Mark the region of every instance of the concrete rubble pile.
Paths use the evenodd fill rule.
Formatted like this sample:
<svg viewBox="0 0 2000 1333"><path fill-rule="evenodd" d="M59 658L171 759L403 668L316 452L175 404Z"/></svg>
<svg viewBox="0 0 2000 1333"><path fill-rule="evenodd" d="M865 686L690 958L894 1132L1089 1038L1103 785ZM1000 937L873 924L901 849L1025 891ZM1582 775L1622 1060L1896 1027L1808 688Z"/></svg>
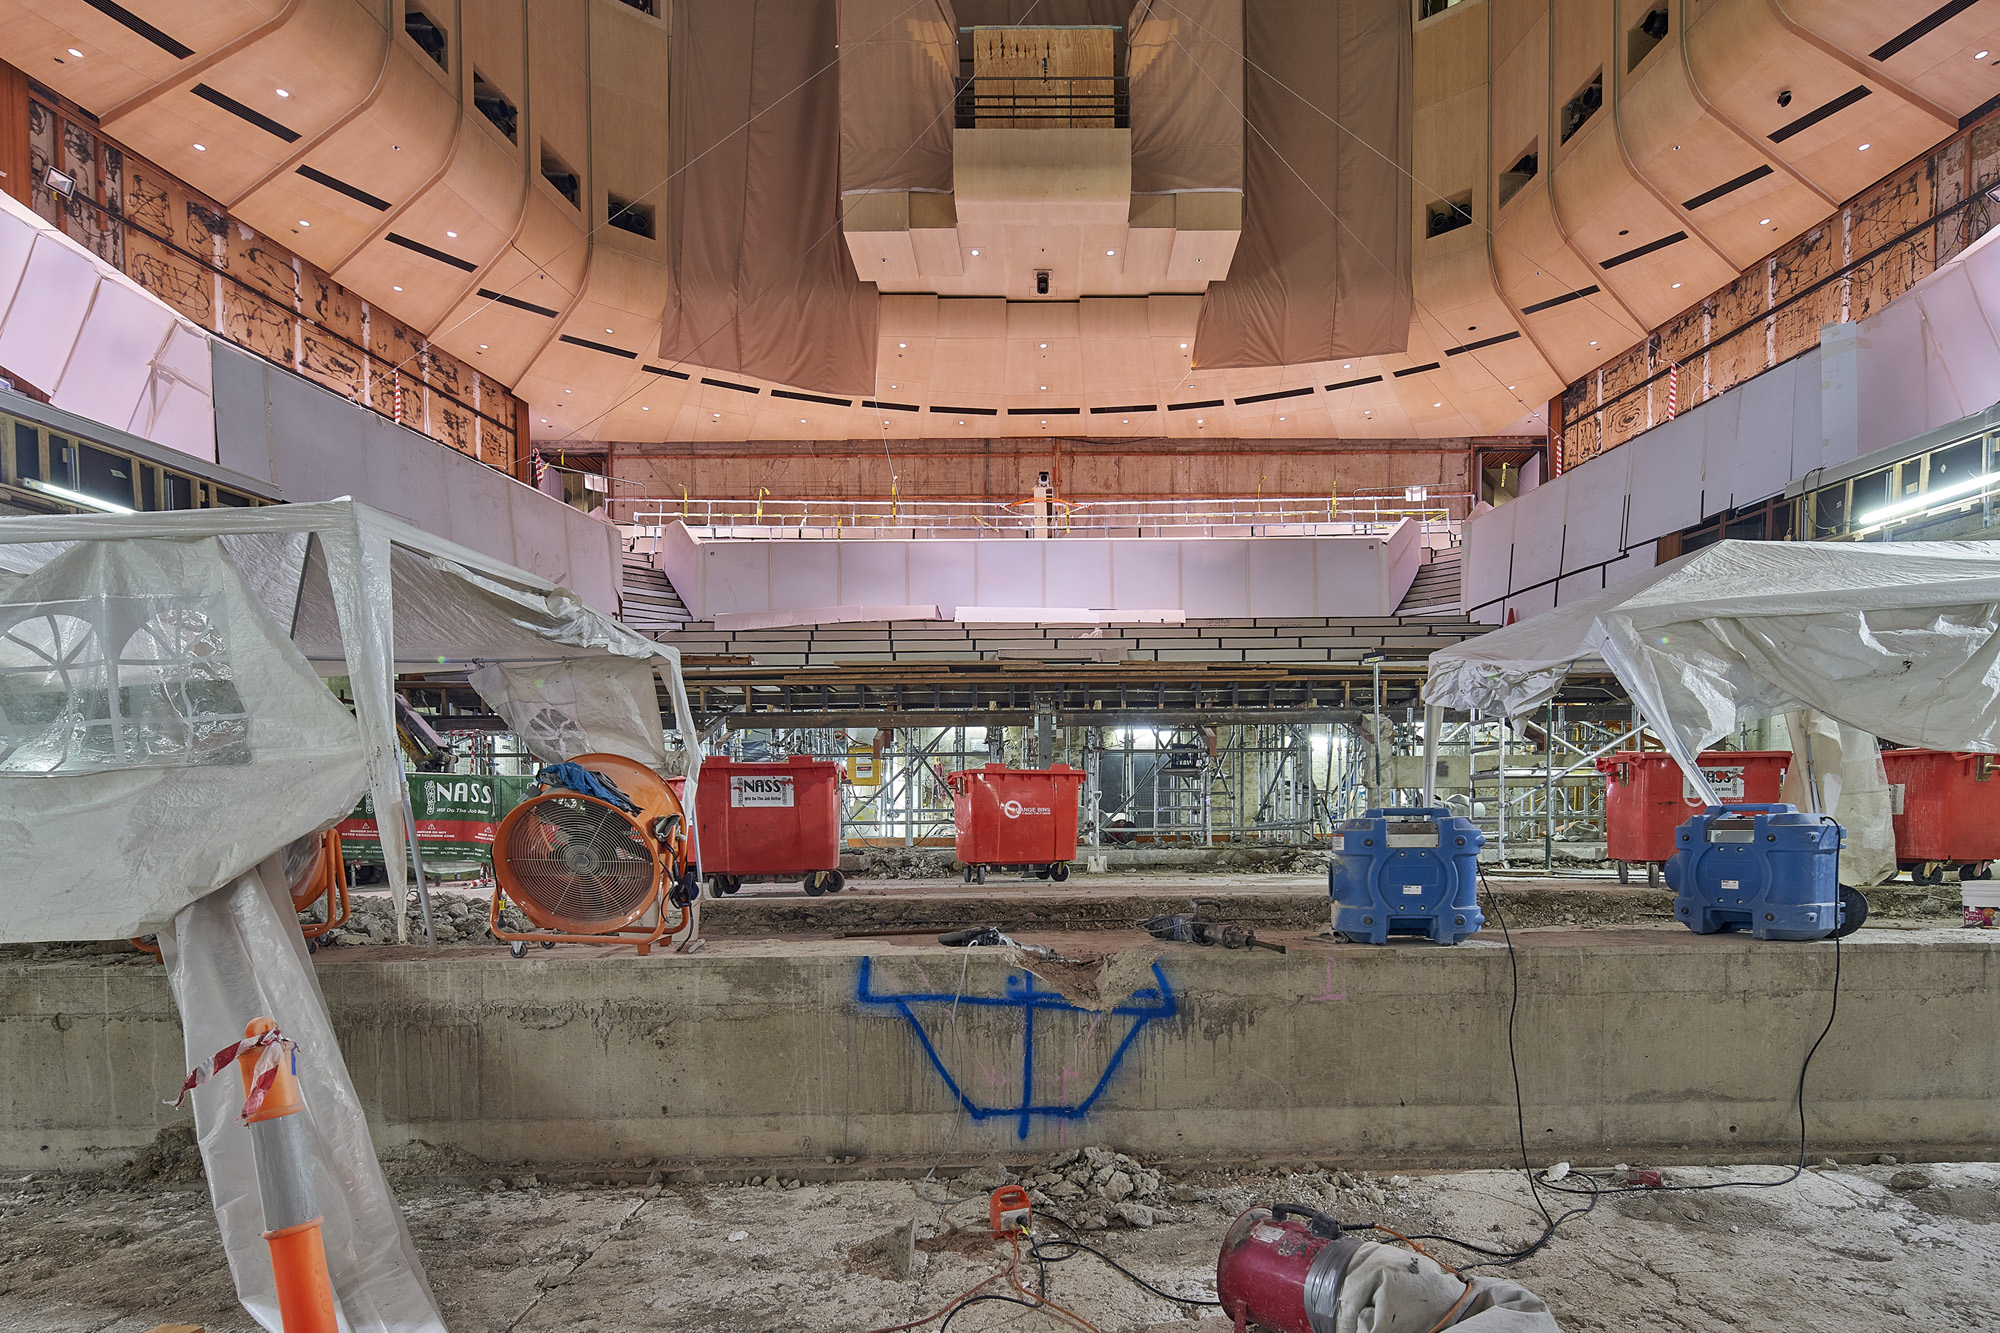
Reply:
<svg viewBox="0 0 2000 1333"><path fill-rule="evenodd" d="M490 898L436 893L432 894L432 914L436 940L440 944L498 945L487 929ZM319 946L396 944L397 940L393 904L385 894L354 896L348 923L318 940ZM519 931L528 927L517 909L510 905L502 910L502 923L507 929ZM423 944L420 914L412 907L409 927L410 943Z"/></svg>

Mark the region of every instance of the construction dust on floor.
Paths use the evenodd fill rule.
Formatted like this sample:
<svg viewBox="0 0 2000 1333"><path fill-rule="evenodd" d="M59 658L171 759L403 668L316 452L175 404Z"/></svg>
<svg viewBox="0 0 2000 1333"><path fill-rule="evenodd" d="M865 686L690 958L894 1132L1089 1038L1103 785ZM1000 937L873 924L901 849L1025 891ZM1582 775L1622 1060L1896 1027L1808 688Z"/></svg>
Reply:
<svg viewBox="0 0 2000 1333"><path fill-rule="evenodd" d="M992 1274L984 1293L1011 1294L1013 1278L1107 1333L1229 1329L1213 1307L1174 1304L1144 1291L1093 1255L1060 1243L1072 1234L1165 1292L1213 1300L1217 1245L1230 1220L1255 1202L1294 1201L1405 1233L1441 1232L1501 1251L1526 1245L1542 1232L1542 1218L1520 1172L1356 1177L1297 1162L1294 1170L1162 1170L1143 1228L1121 1219L1087 1230L1099 1200L1043 1211L1038 1259L1024 1250L1018 1268L984 1223L988 1190L1015 1176L997 1166L951 1177L822 1183L563 1184L466 1162L495 1174L479 1181L405 1173L423 1154L386 1154L401 1163L403 1206L448 1325L459 1333L538 1333L539 1330L861 1333L921 1319ZM2000 1265L2000 1166L1971 1163L1818 1166L1777 1187L1608 1195L1509 1272L1548 1301L1564 1329L1747 1333L1866 1327L1876 1333L2000 1327L2000 1296L1987 1278ZM209 1333L250 1333L218 1246L211 1203L198 1182L114 1183L80 1176L12 1177L0 1193L0 1327L48 1333L135 1333L172 1321L203 1325ZM953 1332L1074 1328L1049 1313L998 1301L969 1304L949 1322ZM1784 1181L1791 1169L1771 1165L1666 1172L1669 1185ZM1588 1196L1542 1192L1551 1211L1588 1204ZM1478 1258L1444 1243L1428 1247L1448 1263ZM1056 1179L1049 1163L1023 1164L1029 1181ZM1046 1214L1065 1211L1086 1229L1071 1233Z"/></svg>

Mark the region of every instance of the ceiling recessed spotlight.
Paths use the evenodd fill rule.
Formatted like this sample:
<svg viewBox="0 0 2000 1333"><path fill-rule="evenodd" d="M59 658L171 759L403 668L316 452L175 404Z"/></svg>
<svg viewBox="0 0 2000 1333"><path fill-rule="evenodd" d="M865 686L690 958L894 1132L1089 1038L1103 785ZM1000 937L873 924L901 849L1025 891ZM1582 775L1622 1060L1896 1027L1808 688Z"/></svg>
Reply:
<svg viewBox="0 0 2000 1333"><path fill-rule="evenodd" d="M967 423L961 419L956 423L962 426Z"/></svg>
<svg viewBox="0 0 2000 1333"><path fill-rule="evenodd" d="M1672 151L1681 151L1681 145L1677 144L1672 146Z"/></svg>
<svg viewBox="0 0 2000 1333"><path fill-rule="evenodd" d="M641 410L644 411L651 411L650 406L642 405Z"/></svg>
<svg viewBox="0 0 2000 1333"><path fill-rule="evenodd" d="M807 424L807 419L803 418L799 418L799 424Z"/></svg>
<svg viewBox="0 0 2000 1333"><path fill-rule="evenodd" d="M900 350L907 347L907 342L899 342L897 345Z"/></svg>
<svg viewBox="0 0 2000 1333"><path fill-rule="evenodd" d="M457 238L458 234L455 230L446 230L445 235L449 238Z"/></svg>
<svg viewBox="0 0 2000 1333"><path fill-rule="evenodd" d="M1046 419L1044 419L1039 423L1044 426L1048 424Z"/></svg>
<svg viewBox="0 0 2000 1333"><path fill-rule="evenodd" d="M76 48L67 48L68 54L72 57L79 59L84 58L84 53Z"/></svg>
<svg viewBox="0 0 2000 1333"><path fill-rule="evenodd" d="M720 413L712 413L712 419L719 420L721 415Z"/></svg>
<svg viewBox="0 0 2000 1333"><path fill-rule="evenodd" d="M1872 147L1872 143L1864 143L1859 145L1857 151L1867 151Z"/></svg>
<svg viewBox="0 0 2000 1333"><path fill-rule="evenodd" d="M1047 391L1048 387L1047 385L1041 385L1039 387L1041 391Z"/></svg>
<svg viewBox="0 0 2000 1333"><path fill-rule="evenodd" d="M1514 391L1517 387L1515 384L1507 386L1509 391Z"/></svg>
<svg viewBox="0 0 2000 1333"><path fill-rule="evenodd" d="M892 384L891 387L893 389L898 389L900 386L897 384Z"/></svg>
<svg viewBox="0 0 2000 1333"><path fill-rule="evenodd" d="M277 96L281 98L287 98L291 95L285 88L279 88L275 90Z"/></svg>
<svg viewBox="0 0 2000 1333"><path fill-rule="evenodd" d="M489 345L483 344L479 344L479 350L483 351L489 349Z"/></svg>
<svg viewBox="0 0 2000 1333"><path fill-rule="evenodd" d="M307 220L300 219L298 223L299 227L310 227L311 223Z"/></svg>
<svg viewBox="0 0 2000 1333"><path fill-rule="evenodd" d="M1974 59L1986 59L1991 53L1987 50L1983 50L1975 53Z"/></svg>
<svg viewBox="0 0 2000 1333"><path fill-rule="evenodd" d="M548 419L540 418L541 424L548 424Z"/></svg>
<svg viewBox="0 0 2000 1333"><path fill-rule="evenodd" d="M973 248L970 252L972 256L977 257L980 253L979 249Z"/></svg>
<svg viewBox="0 0 2000 1333"><path fill-rule="evenodd" d="M1189 344L1185 342L1179 344L1180 348L1184 350L1188 348Z"/></svg>
<svg viewBox="0 0 2000 1333"><path fill-rule="evenodd" d="M1442 401L1433 403L1434 408L1442 408Z"/></svg>
<svg viewBox="0 0 2000 1333"><path fill-rule="evenodd" d="M885 427L891 424L888 419L883 419L882 423Z"/></svg>
<svg viewBox="0 0 2000 1333"><path fill-rule="evenodd" d="M1343 363L1343 369L1352 369L1352 363Z"/></svg>
<svg viewBox="0 0 2000 1333"><path fill-rule="evenodd" d="M1678 289L1682 286L1682 282L1676 282L1672 284L1672 289Z"/></svg>
<svg viewBox="0 0 2000 1333"><path fill-rule="evenodd" d="M195 151L200 152L206 152L206 146L200 143L194 143L192 146Z"/></svg>
<svg viewBox="0 0 2000 1333"><path fill-rule="evenodd" d="M1049 346L1046 342L1038 343L1039 348L1045 349Z"/></svg>
<svg viewBox="0 0 2000 1333"><path fill-rule="evenodd" d="M611 327L606 327L604 331L607 334L612 334L614 331Z"/></svg>
<svg viewBox="0 0 2000 1333"><path fill-rule="evenodd" d="M1589 344L1591 347L1595 347L1599 346L1599 340L1591 340Z"/></svg>
<svg viewBox="0 0 2000 1333"><path fill-rule="evenodd" d="M1281 416L1277 419L1281 422L1288 420L1285 416Z"/></svg>
<svg viewBox="0 0 2000 1333"><path fill-rule="evenodd" d="M1114 249L1107 249L1106 254L1108 257L1115 256L1116 252Z"/></svg>
<svg viewBox="0 0 2000 1333"><path fill-rule="evenodd" d="M1197 419L1197 425L1199 426L1205 424L1205 419Z"/></svg>
<svg viewBox="0 0 2000 1333"><path fill-rule="evenodd" d="M405 289L399 285L392 286L392 291L401 292Z"/></svg>
<svg viewBox="0 0 2000 1333"><path fill-rule="evenodd" d="M1760 225L1771 225L1772 219L1767 217L1767 218L1760 220Z"/></svg>
<svg viewBox="0 0 2000 1333"><path fill-rule="evenodd" d="M1127 419L1122 419L1122 424L1129 424L1129 418Z"/></svg>

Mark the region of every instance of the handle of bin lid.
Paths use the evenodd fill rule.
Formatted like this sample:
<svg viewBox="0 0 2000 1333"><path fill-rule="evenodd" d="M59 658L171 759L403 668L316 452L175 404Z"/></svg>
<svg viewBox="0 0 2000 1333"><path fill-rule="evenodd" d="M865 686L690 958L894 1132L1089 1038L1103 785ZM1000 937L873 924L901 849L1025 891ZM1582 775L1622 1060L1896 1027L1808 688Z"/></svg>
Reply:
<svg viewBox="0 0 2000 1333"><path fill-rule="evenodd" d="M1384 815L1414 815L1449 814L1449 807L1441 806L1432 807L1385 807L1374 810L1368 813Z"/></svg>

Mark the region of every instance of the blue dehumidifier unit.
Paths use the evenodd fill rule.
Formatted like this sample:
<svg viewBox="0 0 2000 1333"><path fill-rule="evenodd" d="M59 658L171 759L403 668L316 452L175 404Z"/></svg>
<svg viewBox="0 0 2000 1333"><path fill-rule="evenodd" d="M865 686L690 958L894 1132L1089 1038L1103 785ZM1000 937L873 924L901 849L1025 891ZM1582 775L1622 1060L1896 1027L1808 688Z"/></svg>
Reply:
<svg viewBox="0 0 2000 1333"><path fill-rule="evenodd" d="M1747 928L1754 938L1807 941L1851 933L1866 918L1867 902L1857 891L1839 886L1838 869L1843 832L1838 823L1787 804L1744 804L1708 807L1676 828L1676 850L1665 865L1665 880L1676 891L1675 917L1697 934Z"/></svg>
<svg viewBox="0 0 2000 1333"><path fill-rule="evenodd" d="M1477 904L1477 857L1485 838L1471 821L1442 807L1373 809L1338 826L1339 846L1328 870L1334 932L1354 941L1383 945L1391 935L1419 935L1440 944L1455 945L1480 930L1484 920Z"/></svg>

